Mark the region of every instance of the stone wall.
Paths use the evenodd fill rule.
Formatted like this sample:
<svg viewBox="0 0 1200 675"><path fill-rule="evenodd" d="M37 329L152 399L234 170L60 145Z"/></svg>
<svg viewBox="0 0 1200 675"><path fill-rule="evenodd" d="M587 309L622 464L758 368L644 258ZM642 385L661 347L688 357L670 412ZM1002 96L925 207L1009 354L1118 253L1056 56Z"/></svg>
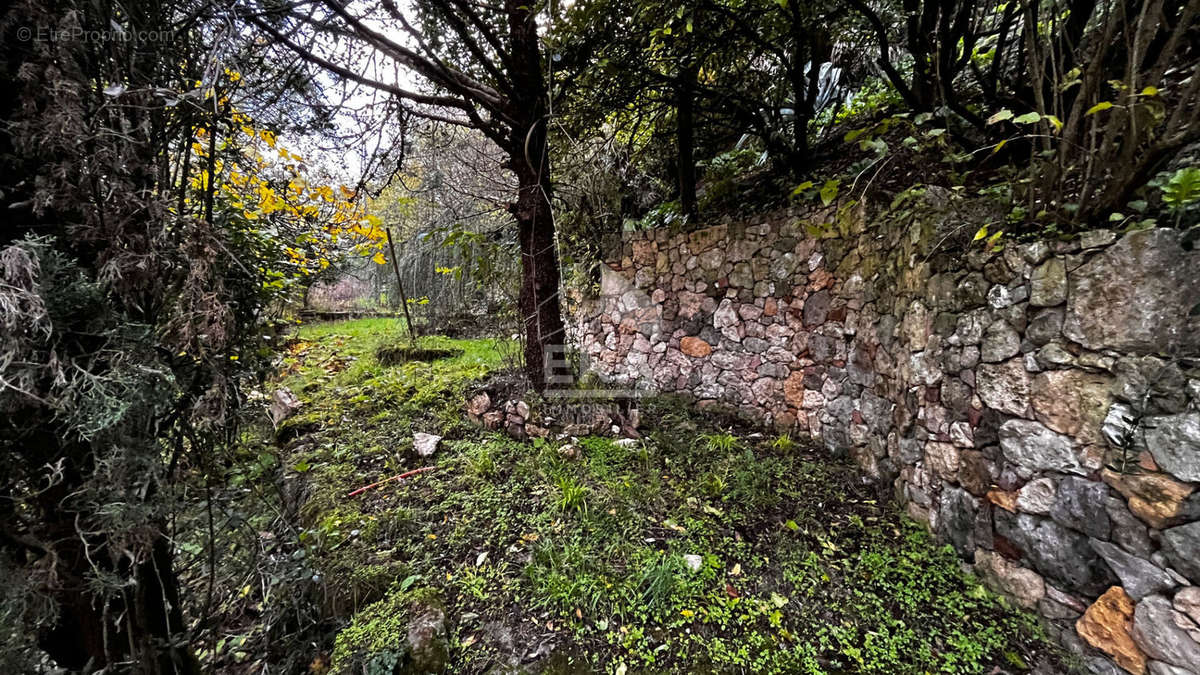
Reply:
<svg viewBox="0 0 1200 675"><path fill-rule="evenodd" d="M723 404L849 455L873 478L890 484L909 513L955 547L989 585L1042 615L1058 638L1081 653L1093 672L1200 673L1200 316L1200 252L1185 251L1178 231L1159 229L1132 233L1090 232L1073 241L1011 244L998 253L966 246L978 223L963 223L928 199L928 219L901 226L867 222L860 212L776 213L745 224L728 223L684 234L658 231L627 234L621 253L604 266L600 292L577 305L576 339L591 368L606 381L691 394L701 406Z"/></svg>

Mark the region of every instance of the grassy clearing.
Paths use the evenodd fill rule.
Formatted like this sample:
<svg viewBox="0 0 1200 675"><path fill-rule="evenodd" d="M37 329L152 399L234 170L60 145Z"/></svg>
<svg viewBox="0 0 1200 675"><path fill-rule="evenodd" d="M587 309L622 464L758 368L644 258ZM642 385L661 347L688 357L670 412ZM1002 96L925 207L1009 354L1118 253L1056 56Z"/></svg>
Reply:
<svg viewBox="0 0 1200 675"><path fill-rule="evenodd" d="M337 637L333 670L358 673L391 666L405 608L413 595L440 598L450 622L449 673L515 672L538 655L553 654L547 672L870 672L874 673L975 672L1025 669L1048 651L1034 622L963 576L953 552L936 544L860 481L852 467L811 452L792 440L708 426L720 420L664 398L643 405L645 440L627 448L604 438L582 438L580 459L563 458L555 442L518 443L462 422L463 391L499 364L503 342L427 339L422 345L463 350L455 358L383 368L374 359L376 347L398 337L394 320L367 320L302 328L285 361L286 383L306 401L306 409L287 424L293 431L284 466L307 485L301 537L312 562L330 580L329 603L352 621ZM357 487L421 465L410 449L415 430L445 435L430 472L347 499Z"/></svg>

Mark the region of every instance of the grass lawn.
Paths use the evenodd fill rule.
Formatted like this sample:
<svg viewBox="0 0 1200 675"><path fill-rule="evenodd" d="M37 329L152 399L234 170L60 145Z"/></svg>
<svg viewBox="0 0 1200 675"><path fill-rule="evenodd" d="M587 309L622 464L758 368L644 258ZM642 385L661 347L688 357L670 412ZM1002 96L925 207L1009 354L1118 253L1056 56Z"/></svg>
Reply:
<svg viewBox="0 0 1200 675"><path fill-rule="evenodd" d="M960 561L860 479L852 466L785 437L759 434L712 413L697 413L678 400L654 399L641 403L643 440L625 447L608 438L581 437L576 459L559 454L560 441L517 442L467 424L461 411L470 385L500 367L514 346L503 341L426 338L420 346L463 350L456 357L384 367L375 358L377 348L406 341L395 319L373 319L302 327L285 354L282 379L306 404L283 430L287 476L305 485L301 535L307 554L327 580L329 607L346 619L330 658L333 672L386 672L402 661L407 621L414 607L441 603L447 617L450 673L548 672L669 673L892 673L1021 671L1053 656L1032 617L1014 610L960 572ZM411 451L414 431L445 436L434 458L423 461ZM426 464L437 469L348 498L354 489Z"/></svg>

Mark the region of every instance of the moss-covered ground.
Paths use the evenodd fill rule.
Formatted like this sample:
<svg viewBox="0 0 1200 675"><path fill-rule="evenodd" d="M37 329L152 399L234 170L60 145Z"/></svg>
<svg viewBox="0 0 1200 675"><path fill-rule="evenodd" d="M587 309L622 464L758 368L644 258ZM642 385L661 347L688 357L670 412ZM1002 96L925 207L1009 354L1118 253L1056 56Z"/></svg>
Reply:
<svg viewBox="0 0 1200 675"><path fill-rule="evenodd" d="M757 433L723 416L696 412L677 400L642 401L642 441L623 445L599 436L579 439L579 457L563 457L558 440L518 442L468 424L463 416L464 395L474 383L502 366L513 345L489 340L422 339L422 346L463 350L452 358L382 367L375 350L405 341L396 322L378 319L302 327L285 354L282 380L305 404L280 432L288 479L304 483L300 536L310 560L328 582L330 606L345 619L330 658L334 672L387 672L403 645L405 612L414 598L438 598L446 610L452 673L521 672L531 664L543 672L670 673L831 673L1018 672L1052 656L1035 623L961 573L958 558L904 518L847 464L784 437ZM433 459L419 459L411 449L414 431L446 437ZM357 488L426 464L436 469L348 497Z"/></svg>

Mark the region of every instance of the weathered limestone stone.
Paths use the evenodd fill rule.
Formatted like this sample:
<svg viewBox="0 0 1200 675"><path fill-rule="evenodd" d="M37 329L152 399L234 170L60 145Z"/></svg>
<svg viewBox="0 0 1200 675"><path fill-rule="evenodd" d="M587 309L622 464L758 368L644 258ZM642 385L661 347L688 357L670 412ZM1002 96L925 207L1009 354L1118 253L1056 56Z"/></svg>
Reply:
<svg viewBox="0 0 1200 675"><path fill-rule="evenodd" d="M1104 593L1090 606L1076 623L1076 631L1085 642L1111 656L1115 662L1127 671L1136 675L1141 675L1146 672L1146 656L1135 642L1131 634L1135 610L1133 601L1120 586L1114 586Z"/></svg>
<svg viewBox="0 0 1200 675"><path fill-rule="evenodd" d="M986 499L992 504L1013 513L1017 512L1017 493L1014 491L1009 491L993 489L986 493Z"/></svg>
<svg viewBox="0 0 1200 675"><path fill-rule="evenodd" d="M1035 356L1037 363L1047 368L1056 368L1067 367L1073 365L1075 360L1073 355L1056 342L1052 342L1035 351Z"/></svg>
<svg viewBox="0 0 1200 675"><path fill-rule="evenodd" d="M743 348L750 353L760 354L766 351L770 345L766 340L756 337L746 337L742 342Z"/></svg>
<svg viewBox="0 0 1200 675"><path fill-rule="evenodd" d="M1194 586L1189 586L1178 591L1173 598L1172 605L1174 609L1186 615L1195 622L1200 624L1200 587Z"/></svg>
<svg viewBox="0 0 1200 675"><path fill-rule="evenodd" d="M413 673L439 673L445 671L449 658L449 644L445 612L440 603L426 602L413 609L412 616L407 625L407 631L403 647L407 652L405 671Z"/></svg>
<svg viewBox="0 0 1200 675"><path fill-rule="evenodd" d="M679 318L686 320L690 319L702 311L704 301L707 297L705 295L688 291L681 291L676 295L679 305L678 314Z"/></svg>
<svg viewBox="0 0 1200 675"><path fill-rule="evenodd" d="M491 400L489 395L485 392L480 392L474 396L468 401L467 408L468 416L473 420L477 420L491 408Z"/></svg>
<svg viewBox="0 0 1200 675"><path fill-rule="evenodd" d="M740 322L732 301L726 298L719 305L713 315L713 324L715 328L720 329L735 326Z"/></svg>
<svg viewBox="0 0 1200 675"><path fill-rule="evenodd" d="M1136 644L1151 658L1187 669L1195 669L1200 662L1200 646L1190 634L1193 630L1200 634L1200 628L1182 613L1175 611L1165 597L1156 595L1145 598L1136 605L1132 634Z"/></svg>
<svg viewBox="0 0 1200 675"><path fill-rule="evenodd" d="M976 549L974 570L990 586L998 589L1015 600L1021 606L1032 609L1046 595L1046 587L1043 578L1035 572L1010 562L1001 555L982 549Z"/></svg>
<svg viewBox="0 0 1200 675"><path fill-rule="evenodd" d="M633 261L636 265L643 266L649 266L655 264L657 253L657 244L652 240L634 241L632 245L633 255Z"/></svg>
<svg viewBox="0 0 1200 675"><path fill-rule="evenodd" d="M1135 600L1140 600L1144 597L1169 590L1176 585L1172 577L1163 570L1147 560L1130 554L1113 544L1092 538L1090 542L1091 546L1117 575L1126 591Z"/></svg>
<svg viewBox="0 0 1200 675"><path fill-rule="evenodd" d="M948 487L942 491L938 509L938 533L941 539L949 543L962 555L966 556L975 550L974 525L978 504L972 496L960 488Z"/></svg>
<svg viewBox="0 0 1200 675"><path fill-rule="evenodd" d="M283 387L273 392L272 401L268 409L268 414L274 426L277 427L284 421L293 415L302 407L302 403L293 393L290 389Z"/></svg>
<svg viewBox="0 0 1200 675"><path fill-rule="evenodd" d="M1013 419L1002 424L999 429L1000 446L1006 458L1023 469L1031 473L1039 471L1054 471L1084 475L1088 472L1080 464L1070 439L1049 429L1037 422L1027 420Z"/></svg>
<svg viewBox="0 0 1200 675"><path fill-rule="evenodd" d="M1101 426L1109 408L1112 378L1075 370L1051 370L1037 374L1033 380L1030 400L1038 420L1054 431L1079 437L1082 442L1097 443L1102 441Z"/></svg>
<svg viewBox="0 0 1200 675"><path fill-rule="evenodd" d="M1058 485L1056 500L1050 514L1052 519L1062 525L1100 539L1109 539L1111 524L1105 508L1109 488L1104 483L1073 477L1066 477Z"/></svg>
<svg viewBox="0 0 1200 675"><path fill-rule="evenodd" d="M688 250L694 255L698 254L716 245L717 243L726 238L727 230L727 226L723 224L689 233L688 242Z"/></svg>
<svg viewBox="0 0 1200 675"><path fill-rule="evenodd" d="M977 378L977 393L985 404L1000 412L1016 416L1024 416L1028 407L1030 394L1030 379L1021 358L1015 358L999 364L983 364L979 366Z"/></svg>
<svg viewBox="0 0 1200 675"><path fill-rule="evenodd" d="M1060 307L1042 309L1029 320L1026 329L1026 338L1035 346L1043 346L1058 339L1060 337L1065 311Z"/></svg>
<svg viewBox="0 0 1200 675"><path fill-rule="evenodd" d="M991 477L988 460L981 452L973 450L964 450L960 452L959 461L958 481L967 491L976 496L984 496L991 487Z"/></svg>
<svg viewBox="0 0 1200 675"><path fill-rule="evenodd" d="M987 296L988 305L996 309L1001 309L1012 306L1016 301L1013 295L1013 291L1006 286L999 284L995 284L989 290Z"/></svg>
<svg viewBox="0 0 1200 675"><path fill-rule="evenodd" d="M1061 258L1052 258L1035 269L1030 278L1030 305L1036 307L1047 307L1057 305L1067 301L1067 277L1065 264Z"/></svg>
<svg viewBox="0 0 1200 675"><path fill-rule="evenodd" d="M702 358L709 356L712 352L712 346L707 342L697 337L691 336L681 338L680 345L680 350L685 354L692 357Z"/></svg>
<svg viewBox="0 0 1200 675"><path fill-rule="evenodd" d="M1159 661L1148 661L1148 671L1149 675L1195 675L1195 671L1189 670Z"/></svg>
<svg viewBox="0 0 1200 675"><path fill-rule="evenodd" d="M925 453L926 463L936 474L944 480L951 481L955 480L959 465L959 455L958 450L953 444L930 441L926 444Z"/></svg>
<svg viewBox="0 0 1200 675"><path fill-rule="evenodd" d="M1193 487L1175 480L1165 474L1157 473L1131 473L1123 474L1104 468L1101 472L1102 479L1128 499L1129 507L1132 512L1153 528L1162 529L1180 522L1187 513L1186 499L1195 491Z"/></svg>
<svg viewBox="0 0 1200 675"><path fill-rule="evenodd" d="M928 311L920 301L914 301L905 312L900 326L901 338L911 351L917 352L925 349L931 328L931 319Z"/></svg>
<svg viewBox="0 0 1200 675"><path fill-rule="evenodd" d="M1116 240L1117 233L1112 230L1090 230L1080 234L1079 240L1081 248L1086 249L1096 248L1109 245Z"/></svg>
<svg viewBox="0 0 1200 675"><path fill-rule="evenodd" d="M1145 420L1145 438L1146 446L1161 469L1184 481L1200 482L1200 411L1176 415L1150 417Z"/></svg>
<svg viewBox="0 0 1200 675"><path fill-rule="evenodd" d="M735 264L728 277L729 285L735 288L752 288L754 284L753 272L750 264L743 262Z"/></svg>
<svg viewBox="0 0 1200 675"><path fill-rule="evenodd" d="M975 311L960 315L957 321L956 329L954 334L962 345L978 345L982 339L983 333L987 324L986 319L986 314L981 311Z"/></svg>
<svg viewBox="0 0 1200 675"><path fill-rule="evenodd" d="M789 405L795 408L807 408L805 395L806 396L807 391L804 385L805 376L803 371L795 371L789 375L783 384L783 390L785 399Z"/></svg>
<svg viewBox="0 0 1200 675"><path fill-rule="evenodd" d="M1056 502L1056 486L1053 479L1044 477L1029 482L1018 491L1017 506L1021 511L1041 515L1049 515Z"/></svg>
<svg viewBox="0 0 1200 675"><path fill-rule="evenodd" d="M802 321L805 327L814 327L825 323L830 311L831 297L827 290L822 290L812 294L804 302Z"/></svg>
<svg viewBox="0 0 1200 675"><path fill-rule="evenodd" d="M1069 275L1069 296L1063 330L1069 338L1092 350L1109 349L1139 353L1194 353L1200 349L1200 331L1196 317L1189 315L1200 295L1200 251L1185 251L1181 244L1181 233L1166 227L1129 233Z"/></svg>
<svg viewBox="0 0 1200 675"><path fill-rule="evenodd" d="M1020 350L1021 337L1007 321L999 320L990 324L983 335L981 349L981 360L986 363L994 363L1002 361L1016 355Z"/></svg>
<svg viewBox="0 0 1200 675"><path fill-rule="evenodd" d="M1112 523L1112 541L1128 552L1142 558L1148 558L1154 549L1148 535L1148 530L1144 523L1136 517L1128 507L1126 501L1121 496L1111 495L1106 502L1106 510Z"/></svg>
<svg viewBox="0 0 1200 675"><path fill-rule="evenodd" d="M1200 521L1171 528L1163 531L1163 551L1174 568L1185 576L1194 584L1200 585Z"/></svg>
<svg viewBox="0 0 1200 675"><path fill-rule="evenodd" d="M429 457L434 454L443 436L419 432L413 434L413 446L418 455L422 457Z"/></svg>
<svg viewBox="0 0 1200 675"><path fill-rule="evenodd" d="M1044 575L1062 583L1065 588L1089 595L1098 595L1115 580L1108 568L1090 545L1087 536L1068 529L1053 521L1026 514L1013 515L1002 512L995 512L996 531L1019 549L1029 560L1035 570Z"/></svg>

